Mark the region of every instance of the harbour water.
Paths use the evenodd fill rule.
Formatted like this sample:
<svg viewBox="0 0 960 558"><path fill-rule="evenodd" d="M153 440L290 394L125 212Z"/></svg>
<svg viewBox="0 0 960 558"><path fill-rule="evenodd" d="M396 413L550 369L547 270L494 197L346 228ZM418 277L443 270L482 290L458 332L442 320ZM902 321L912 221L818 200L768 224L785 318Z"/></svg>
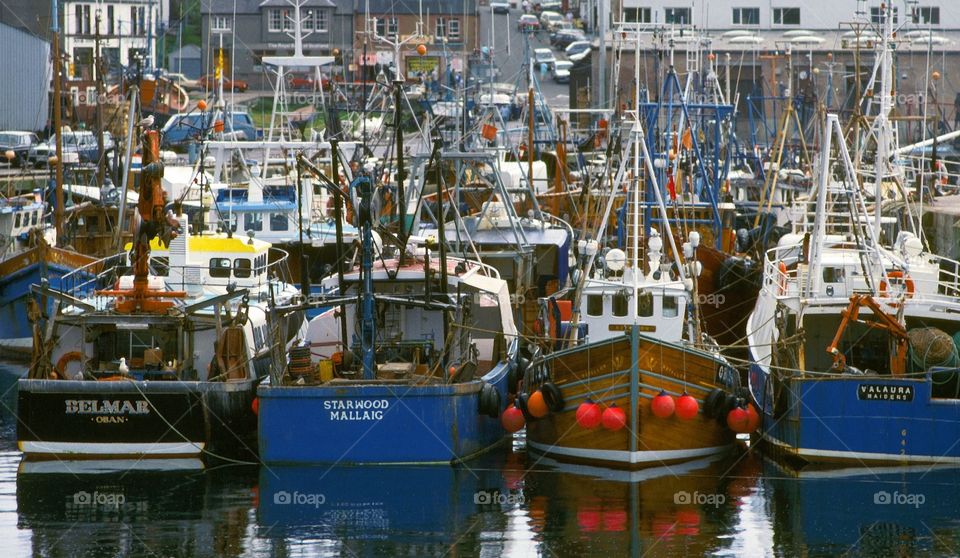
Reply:
<svg viewBox="0 0 960 558"><path fill-rule="evenodd" d="M459 467L274 467L186 460L66 463L55 461L22 463L15 442L16 379L24 367L0 364L2 444L0 448L0 548L5 556L551 556L958 556L960 544L960 471L949 467L863 468L796 473L770 462L744 444L737 453L715 461L660 467L633 473L561 464L527 453L521 437L510 446Z"/></svg>

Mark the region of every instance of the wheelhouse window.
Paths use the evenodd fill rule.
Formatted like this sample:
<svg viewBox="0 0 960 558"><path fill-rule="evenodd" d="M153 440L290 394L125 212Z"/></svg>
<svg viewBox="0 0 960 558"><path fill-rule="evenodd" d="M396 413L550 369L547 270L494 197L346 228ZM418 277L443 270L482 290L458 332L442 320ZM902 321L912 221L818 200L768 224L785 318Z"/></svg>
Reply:
<svg viewBox="0 0 960 558"><path fill-rule="evenodd" d="M244 231L263 231L263 218L261 213L244 213Z"/></svg>
<svg viewBox="0 0 960 558"><path fill-rule="evenodd" d="M251 260L246 258L238 258L234 260L233 269L234 276L238 278L249 278L251 275Z"/></svg>
<svg viewBox="0 0 960 558"><path fill-rule="evenodd" d="M870 7L870 13L871 23L878 24L882 24L885 8L877 7ZM897 6L892 8L893 14L892 16L894 25L898 23L898 10Z"/></svg>
<svg viewBox="0 0 960 558"><path fill-rule="evenodd" d="M678 298L673 296L664 296L662 300L663 302L662 313L663 317L670 318L677 317L679 313L679 307Z"/></svg>
<svg viewBox="0 0 960 558"><path fill-rule="evenodd" d="M156 256L151 258L151 266L153 271L155 275L165 277L169 275L169 261L168 257L162 256Z"/></svg>
<svg viewBox="0 0 960 558"><path fill-rule="evenodd" d="M285 231L289 230L289 222L286 214L280 213L271 213L270 216L270 231Z"/></svg>
<svg viewBox="0 0 960 558"><path fill-rule="evenodd" d="M618 293L612 296L612 312L614 316L621 317L629 315L629 298L626 294Z"/></svg>
<svg viewBox="0 0 960 558"><path fill-rule="evenodd" d="M592 316L603 316L603 295L592 294L587 296L587 315Z"/></svg>
<svg viewBox="0 0 960 558"><path fill-rule="evenodd" d="M209 273L212 278L229 278L231 273L231 263L229 258L211 258L209 261Z"/></svg>
<svg viewBox="0 0 960 558"><path fill-rule="evenodd" d="M823 281L829 283L842 283L845 279L845 270L841 267L824 267L823 272Z"/></svg>
<svg viewBox="0 0 960 558"><path fill-rule="evenodd" d="M638 317L652 317L654 313L654 301L653 294L648 291L640 291L638 295Z"/></svg>

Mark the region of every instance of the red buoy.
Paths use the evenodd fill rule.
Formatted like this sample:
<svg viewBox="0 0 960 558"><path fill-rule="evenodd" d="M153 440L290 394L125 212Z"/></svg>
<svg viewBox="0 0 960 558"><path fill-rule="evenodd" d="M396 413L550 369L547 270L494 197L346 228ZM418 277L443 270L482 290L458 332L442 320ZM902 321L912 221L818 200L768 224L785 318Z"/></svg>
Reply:
<svg viewBox="0 0 960 558"><path fill-rule="evenodd" d="M529 397L527 401L527 410L534 418L541 418L545 416L549 413L549 409L545 401L541 390L535 390Z"/></svg>
<svg viewBox="0 0 960 558"><path fill-rule="evenodd" d="M511 433L517 432L525 426L525 420L521 411L511 404L504 411L501 416L501 423L505 430Z"/></svg>
<svg viewBox="0 0 960 558"><path fill-rule="evenodd" d="M738 406L730 411L727 415L727 424L730 429L737 433L747 433L749 424L749 415L746 409Z"/></svg>
<svg viewBox="0 0 960 558"><path fill-rule="evenodd" d="M697 416L699 409L699 404L696 399L688 394L685 393L677 399L675 412L678 418L685 420L692 420Z"/></svg>
<svg viewBox="0 0 960 558"><path fill-rule="evenodd" d="M653 414L659 418L669 418L674 412L676 403L673 397L668 394L664 391L661 391L660 394L653 398L651 402L651 410Z"/></svg>
<svg viewBox="0 0 960 558"><path fill-rule="evenodd" d="M604 410L602 414L601 421L604 428L613 431L617 431L626 426L626 413L615 405L614 405Z"/></svg>
<svg viewBox="0 0 960 558"><path fill-rule="evenodd" d="M259 399L258 397L254 397L251 403L251 407L252 411L255 415L259 415Z"/></svg>
<svg viewBox="0 0 960 558"><path fill-rule="evenodd" d="M747 410L748 416L748 422L746 431L749 433L755 432L759 427L761 418L755 406L751 403L752 404L748 404Z"/></svg>
<svg viewBox="0 0 960 558"><path fill-rule="evenodd" d="M576 420L579 426L588 429L593 429L600 425L602 418L602 411L599 405L593 402L588 399L579 405L576 412Z"/></svg>

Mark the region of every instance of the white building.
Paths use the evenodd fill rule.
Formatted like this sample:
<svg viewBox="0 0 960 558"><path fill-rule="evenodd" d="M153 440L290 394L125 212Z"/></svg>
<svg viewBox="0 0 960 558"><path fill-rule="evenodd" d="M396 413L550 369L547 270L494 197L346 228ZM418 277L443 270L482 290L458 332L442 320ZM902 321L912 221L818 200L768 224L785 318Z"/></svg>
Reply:
<svg viewBox="0 0 960 558"><path fill-rule="evenodd" d="M64 0L61 14L63 37L63 49L69 58L69 71L68 78L90 80L96 78L94 63L96 39L99 33L101 55L107 68L116 69L118 65L135 66L139 57L145 68L163 64L156 58L159 38L169 21L169 0L136 0L78 1Z"/></svg>
<svg viewBox="0 0 960 558"><path fill-rule="evenodd" d="M879 23L881 0L646 0L619 0L622 4L622 21L646 23L667 23L692 24L702 29L719 30L745 29L762 31L799 29L820 30L837 30L842 23L852 21L859 11L861 17L870 17ZM931 27L936 30L960 30L960 3L955 0L893 0L892 4L897 14L897 22ZM603 0L609 5L611 0Z"/></svg>

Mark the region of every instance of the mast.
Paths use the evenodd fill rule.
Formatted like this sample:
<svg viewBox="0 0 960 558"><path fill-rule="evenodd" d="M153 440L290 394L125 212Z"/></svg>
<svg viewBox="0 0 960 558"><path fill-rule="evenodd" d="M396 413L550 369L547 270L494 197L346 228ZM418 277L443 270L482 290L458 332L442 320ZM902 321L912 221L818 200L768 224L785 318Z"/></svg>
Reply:
<svg viewBox="0 0 960 558"><path fill-rule="evenodd" d="M61 109L61 64L59 28L58 0L51 0L51 4L53 65L53 93L54 109L53 120L56 148L56 168L55 195L56 193L55 222L58 244L62 238L63 228L64 197L62 188L63 182L62 156Z"/></svg>
<svg viewBox="0 0 960 558"><path fill-rule="evenodd" d="M375 303L372 274L374 254L372 203L373 185L371 176L364 174L354 179L351 187L359 189L360 201L358 212L358 219L362 235L361 258L362 289L361 296L361 352L362 374L364 379L371 380L376 378L376 354L375 350L376 334Z"/></svg>
<svg viewBox="0 0 960 558"><path fill-rule="evenodd" d="M99 7L96 12L95 58L94 62L97 93L96 112L97 145L98 149L97 172L97 186L102 188L104 181L104 151L102 98L104 98L102 63L100 45L101 38L100 33L101 12ZM125 209L121 207L121 212Z"/></svg>
<svg viewBox="0 0 960 558"><path fill-rule="evenodd" d="M882 201L882 182L887 169L887 160L889 156L890 127L888 118L891 108L891 55L889 47L889 42L893 32L892 9L889 3L882 7L884 29L879 46L880 68L880 75L879 98L880 106L876 121L878 131L877 140L877 148L874 164L875 181L874 204L874 238L879 239L881 231Z"/></svg>

